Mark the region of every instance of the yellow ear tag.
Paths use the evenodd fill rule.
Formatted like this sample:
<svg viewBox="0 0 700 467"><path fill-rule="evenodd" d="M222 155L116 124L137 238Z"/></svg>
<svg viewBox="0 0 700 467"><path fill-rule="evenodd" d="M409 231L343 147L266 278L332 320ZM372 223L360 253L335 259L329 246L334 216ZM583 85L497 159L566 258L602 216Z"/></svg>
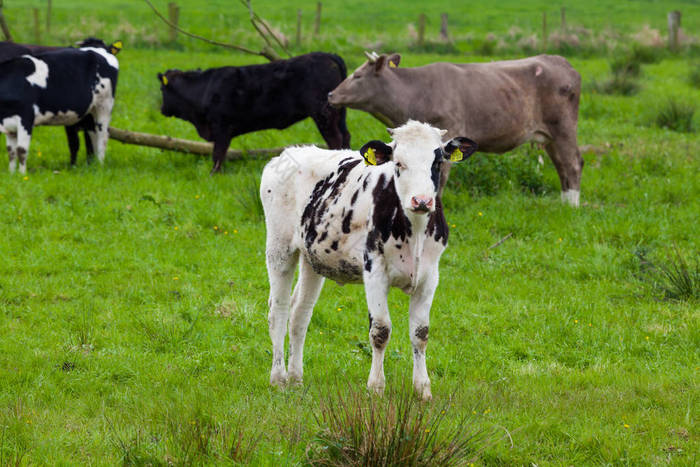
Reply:
<svg viewBox="0 0 700 467"><path fill-rule="evenodd" d="M396 68L397 66L393 61L389 61L389 66L392 68Z"/></svg>
<svg viewBox="0 0 700 467"><path fill-rule="evenodd" d="M118 49L122 49L123 45L122 41L117 41L113 43L113 46Z"/></svg>
<svg viewBox="0 0 700 467"><path fill-rule="evenodd" d="M164 86L167 86L168 82L168 80L166 76L164 74L161 79Z"/></svg>
<svg viewBox="0 0 700 467"><path fill-rule="evenodd" d="M375 149L370 147L366 151L364 155L366 165L371 165L376 166L377 164Z"/></svg>
<svg viewBox="0 0 700 467"><path fill-rule="evenodd" d="M457 162L462 160L463 158L463 153L457 148L451 153L450 157L450 161L453 162Z"/></svg>

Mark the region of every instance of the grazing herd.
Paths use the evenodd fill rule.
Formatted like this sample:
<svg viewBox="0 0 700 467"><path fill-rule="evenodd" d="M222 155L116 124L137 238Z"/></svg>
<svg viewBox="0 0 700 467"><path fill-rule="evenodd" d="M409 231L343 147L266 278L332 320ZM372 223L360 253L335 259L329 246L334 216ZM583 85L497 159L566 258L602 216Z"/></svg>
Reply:
<svg viewBox="0 0 700 467"><path fill-rule="evenodd" d="M440 257L447 244L449 231L440 198L452 164L466 159L477 150L502 153L529 141L543 144L560 177L563 200L578 207L583 162L576 142L581 77L563 57L544 55L518 60L476 64L437 63L415 68L401 68L399 55L367 54L368 60L347 77L345 62L337 55L317 52L267 64L191 71L171 70L158 74L162 96L161 114L190 121L202 138L213 143L213 173L221 170L227 150L234 136L269 128L283 129L310 116L330 149L309 146L288 148L264 167L260 187L267 229L266 257L270 288L268 321L273 348L270 384L282 386L303 381L303 345L313 309L326 277L338 283L364 283L368 310L372 361L367 387L380 393L385 387L383 359L392 328L386 297L391 287L397 287L409 295L409 336L413 349L413 386L422 399L432 398L426 363L430 308L438 282ZM40 125L65 125L73 165L79 146L78 130L84 130L86 149L103 162L119 70L120 41L108 46L101 40L90 38L74 47L46 47L0 42L0 131L6 135L10 171L26 172L26 161L33 128ZM363 110L390 126L391 142L369 141L358 151L350 150L350 134L346 126L346 107ZM285 337L289 332L289 361L285 366ZM297 266L299 279L291 292Z"/></svg>

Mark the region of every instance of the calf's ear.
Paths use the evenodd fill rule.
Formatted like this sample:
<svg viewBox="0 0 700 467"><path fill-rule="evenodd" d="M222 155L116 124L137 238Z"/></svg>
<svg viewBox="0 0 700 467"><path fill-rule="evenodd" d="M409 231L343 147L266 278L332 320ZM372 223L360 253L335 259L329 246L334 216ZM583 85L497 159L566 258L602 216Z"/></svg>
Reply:
<svg viewBox="0 0 700 467"><path fill-rule="evenodd" d="M162 84L163 86L167 86L168 82L168 81L167 77L163 74L162 73L158 73L158 75L157 75L159 80Z"/></svg>
<svg viewBox="0 0 700 467"><path fill-rule="evenodd" d="M121 40L118 40L114 42L109 46L109 50L113 55L117 55L121 50L123 48L123 44Z"/></svg>
<svg viewBox="0 0 700 467"><path fill-rule="evenodd" d="M360 151L361 154L365 160L365 164L374 166L383 164L392 159L393 149L384 143L378 140L373 140L363 145Z"/></svg>
<svg viewBox="0 0 700 467"><path fill-rule="evenodd" d="M446 143L443 150L443 156L444 158L453 162L458 162L471 156L478 148L477 143L466 137L455 137Z"/></svg>

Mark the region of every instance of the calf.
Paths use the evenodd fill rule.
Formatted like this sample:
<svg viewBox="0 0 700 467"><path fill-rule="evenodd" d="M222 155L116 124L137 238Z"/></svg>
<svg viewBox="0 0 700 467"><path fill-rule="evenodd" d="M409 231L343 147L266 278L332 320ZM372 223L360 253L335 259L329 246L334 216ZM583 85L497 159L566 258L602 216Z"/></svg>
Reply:
<svg viewBox="0 0 700 467"><path fill-rule="evenodd" d="M349 150L332 151L311 147L289 148L268 163L263 172L260 191L265 213L267 232L266 258L270 287L269 331L273 347L270 383L283 386L288 380L301 383L303 371L303 347L308 324L325 276L339 283L364 283L369 315L369 336L373 354L367 387L381 393L385 384L383 365L384 352L391 334L391 323L387 302L389 287L398 287L411 296L409 311L409 330L414 359L413 386L424 399L431 399L430 383L425 363L430 308L438 280L438 262L448 240L448 229L438 191L441 166L448 160L457 161L467 157L477 149L476 143L460 136L442 145L441 138L446 132L423 123L410 121L403 126L389 131L394 139L389 145L374 140L363 146L359 153ZM285 368L284 345L288 319L290 345L288 374ZM290 298L291 287L297 262L299 266L298 281Z"/></svg>
<svg viewBox="0 0 700 467"><path fill-rule="evenodd" d="M94 155L94 150L91 139L90 133L95 133L95 122L91 115L87 115L84 119L75 124L65 126L65 129L69 147L71 165L75 165L80 144L78 131L82 129L84 132L84 138L88 162ZM33 55L45 52L66 49L70 47L45 46L28 44L22 44L6 41L0 43L0 64L13 58L19 57L23 55ZM115 55L122 49L122 41L116 41L108 46L100 39L90 37L76 44L79 47L94 47L101 48Z"/></svg>
<svg viewBox="0 0 700 467"><path fill-rule="evenodd" d="M326 95L346 77L346 66L338 55L317 52L261 65L216 68L203 71L189 71L169 70L159 76L163 99L161 111L165 116L174 116L191 122L203 139L213 142L213 173L220 170L232 138L238 135L265 129L283 129L307 117L311 117L330 149L349 148L350 136L345 123L346 109L334 109L328 103Z"/></svg>
<svg viewBox="0 0 700 467"><path fill-rule="evenodd" d="M115 56L103 48L89 46L76 49L66 48L13 58L5 61L0 69L0 132L6 133L10 172L15 170L18 158L21 173L26 173L26 158L33 129L36 125L60 125L69 126L92 120L95 127L88 131L99 161L103 163L118 74L118 62Z"/></svg>
<svg viewBox="0 0 700 467"><path fill-rule="evenodd" d="M577 124L581 81L579 73L562 56L544 55L517 60L464 64L436 63L414 68L399 68L400 55L368 55L369 59L328 95L331 105L351 107L369 112L388 125L397 126L409 119L417 119L447 129L450 136L468 134L478 141L481 151L500 153L510 150L528 141L543 143L560 177L562 200L578 207L583 162L577 144ZM446 180L450 166L446 163L443 168L443 184Z"/></svg>

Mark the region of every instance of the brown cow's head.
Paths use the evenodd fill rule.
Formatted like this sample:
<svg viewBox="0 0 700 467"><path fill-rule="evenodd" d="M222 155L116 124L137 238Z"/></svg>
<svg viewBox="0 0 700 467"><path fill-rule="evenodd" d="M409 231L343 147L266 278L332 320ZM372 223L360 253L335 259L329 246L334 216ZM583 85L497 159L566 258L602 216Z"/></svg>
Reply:
<svg viewBox="0 0 700 467"><path fill-rule="evenodd" d="M372 101L378 93L382 93L387 87L386 83L393 69L398 67L401 58L399 54L385 55L387 54L378 55L374 52L370 53L365 52L369 60L359 67L333 90L328 96L329 103L333 106L340 107L344 106L366 110L371 107Z"/></svg>

